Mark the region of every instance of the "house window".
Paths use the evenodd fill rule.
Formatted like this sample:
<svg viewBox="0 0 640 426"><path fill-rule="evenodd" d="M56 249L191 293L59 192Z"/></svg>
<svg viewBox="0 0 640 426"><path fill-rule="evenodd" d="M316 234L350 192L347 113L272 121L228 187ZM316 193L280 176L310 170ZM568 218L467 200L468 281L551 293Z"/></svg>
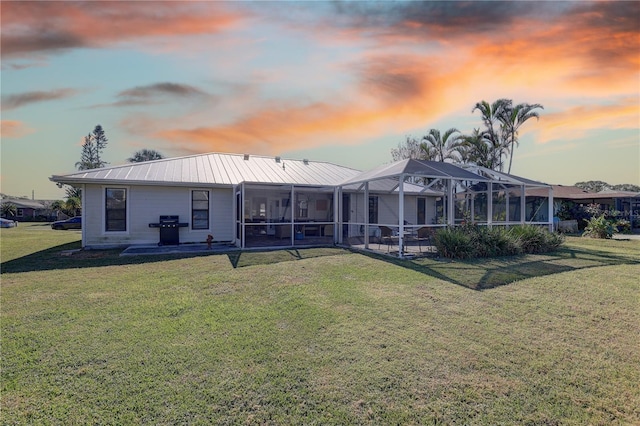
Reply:
<svg viewBox="0 0 640 426"><path fill-rule="evenodd" d="M421 225L426 224L426 198L417 198L417 224Z"/></svg>
<svg viewBox="0 0 640 426"><path fill-rule="evenodd" d="M378 222L378 197L376 196L370 196L369 199L369 218L368 223L377 224Z"/></svg>
<svg viewBox="0 0 640 426"><path fill-rule="evenodd" d="M201 229L209 229L209 191L205 190L194 190L192 193L192 229L196 230Z"/></svg>
<svg viewBox="0 0 640 426"><path fill-rule="evenodd" d="M24 215L24 209L22 208L17 208L16 215L16 217L23 217Z"/></svg>
<svg viewBox="0 0 640 426"><path fill-rule="evenodd" d="M122 232L127 230L126 224L127 210L127 190L123 188L106 188L105 193L105 231L110 232Z"/></svg>

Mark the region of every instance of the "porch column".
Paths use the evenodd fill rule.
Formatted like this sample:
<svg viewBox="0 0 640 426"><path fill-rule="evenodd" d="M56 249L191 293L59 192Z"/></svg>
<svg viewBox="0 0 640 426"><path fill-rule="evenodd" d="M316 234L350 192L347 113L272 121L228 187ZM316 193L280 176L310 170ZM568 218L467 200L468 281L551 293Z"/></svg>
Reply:
<svg viewBox="0 0 640 426"><path fill-rule="evenodd" d="M369 199L369 183L367 180L364 187L364 217L365 221L364 232L364 240L365 248L368 249L369 247L369 217L370 212Z"/></svg>
<svg viewBox="0 0 640 426"><path fill-rule="evenodd" d="M405 174L400 175L399 188L399 207L398 211L399 217L398 221L399 223L399 240L398 238L399 246L399 257L403 257L404 247L404 186Z"/></svg>
<svg viewBox="0 0 640 426"><path fill-rule="evenodd" d="M506 208L505 221L506 219L506 226L507 230L509 228L510 218L510 204L509 193L509 189L505 187Z"/></svg>
<svg viewBox="0 0 640 426"><path fill-rule="evenodd" d="M526 222L526 188L524 184L521 187L520 209L521 210L520 215L520 222L523 226Z"/></svg>
<svg viewBox="0 0 640 426"><path fill-rule="evenodd" d="M338 243L342 243L342 220L339 214L341 210L342 196L342 187L335 187L333 197L334 197L333 210L333 226L334 230L333 235L334 244Z"/></svg>
<svg viewBox="0 0 640 426"><path fill-rule="evenodd" d="M448 226L454 226L455 224L454 206L453 191L453 179L449 177L447 187L447 222Z"/></svg>
<svg viewBox="0 0 640 426"><path fill-rule="evenodd" d="M475 223L475 199L476 195L475 192L471 194L470 212L471 222L474 223Z"/></svg>
<svg viewBox="0 0 640 426"><path fill-rule="evenodd" d="M290 196L291 217L290 222L290 245L294 247L295 241L295 218L296 210L295 189L294 185L291 185Z"/></svg>
<svg viewBox="0 0 640 426"><path fill-rule="evenodd" d="M81 188L81 194L83 195L81 198L81 203L82 215L85 216L85 223L86 223L86 215L85 215L86 209L86 202L87 196L86 185L82 183ZM87 226L81 226L81 244L82 248L85 248L87 244L86 230ZM105 190L102 186L102 192L101 196L104 200L105 194ZM106 213L103 207L101 215L105 215ZM106 217L103 221L103 227L106 219ZM130 193L126 195L130 198ZM129 228L132 225L128 224ZM130 204L129 207L130 210Z"/></svg>
<svg viewBox="0 0 640 426"><path fill-rule="evenodd" d="M553 216L554 212L553 205L553 189L550 185L548 195L548 223L549 231L553 233Z"/></svg>
<svg viewBox="0 0 640 426"><path fill-rule="evenodd" d="M487 225L490 229L492 227L493 217L493 185L492 181L489 181L487 187L488 187L488 191L487 216Z"/></svg>
<svg viewBox="0 0 640 426"><path fill-rule="evenodd" d="M244 249L245 247L245 236L246 232L245 221L245 186L244 181L241 185L241 197L240 202L241 216L241 248Z"/></svg>

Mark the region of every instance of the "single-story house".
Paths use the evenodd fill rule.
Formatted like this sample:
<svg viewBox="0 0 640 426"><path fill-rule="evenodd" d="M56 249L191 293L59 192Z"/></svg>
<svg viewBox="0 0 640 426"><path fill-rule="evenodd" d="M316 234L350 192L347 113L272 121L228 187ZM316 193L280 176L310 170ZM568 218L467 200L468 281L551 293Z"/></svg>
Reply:
<svg viewBox="0 0 640 426"><path fill-rule="evenodd" d="M640 193L628 191L606 190L598 192L588 191L575 186L556 185L552 185L554 205L554 215L559 211L563 203L568 203L580 206L597 205L601 210L616 210L620 212L622 218L629 220L636 227L640 226ZM533 188L527 191L527 195L531 197L547 197L544 190Z"/></svg>
<svg viewBox="0 0 640 426"><path fill-rule="evenodd" d="M47 215L48 211L45 205L41 202L24 198L3 198L0 202L2 204L13 204L16 208L16 213L15 217L9 217L9 219L21 221L22 220L26 221L33 220L40 215Z"/></svg>
<svg viewBox="0 0 640 426"><path fill-rule="evenodd" d="M202 243L208 239L244 248L349 243L354 238L369 242L383 225L395 228L401 244L404 235L421 227L451 226L469 220L490 226L529 222L552 227L548 208L529 204L525 192L531 188L547 189L546 206L552 205L552 191L549 185L477 167L418 160L402 160L365 172L331 163L242 154L210 153L81 171L50 177L53 182L81 187L83 216L82 247L93 248L147 244Z"/></svg>

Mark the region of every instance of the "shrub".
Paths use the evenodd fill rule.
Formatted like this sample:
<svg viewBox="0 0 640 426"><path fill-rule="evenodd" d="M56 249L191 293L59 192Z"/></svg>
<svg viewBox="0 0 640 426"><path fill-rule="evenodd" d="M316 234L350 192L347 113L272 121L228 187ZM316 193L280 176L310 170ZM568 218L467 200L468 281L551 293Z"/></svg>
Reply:
<svg viewBox="0 0 640 426"><path fill-rule="evenodd" d="M562 235L549 232L544 229L529 225L514 227L508 230L501 227L492 228L475 226L465 226L457 228L442 229L437 232L435 238L435 244L441 256L448 258L460 259L517 255L523 253L542 253L552 251L561 245L564 240Z"/></svg>
<svg viewBox="0 0 640 426"><path fill-rule="evenodd" d="M510 236L507 230L501 227L490 228L486 227L476 227L472 235L472 239L474 242L476 257L488 257L503 256L519 254L521 250L519 242Z"/></svg>
<svg viewBox="0 0 640 426"><path fill-rule="evenodd" d="M439 254L444 257L449 258L465 259L467 258L474 257L474 245L470 235L466 229L454 228L449 228L447 229L441 229L436 232L434 239L435 244Z"/></svg>
<svg viewBox="0 0 640 426"><path fill-rule="evenodd" d="M606 218L604 214L600 214L602 215L595 216L588 220L587 225L582 236L585 237L595 238L608 239L612 237L615 231L614 227L611 221Z"/></svg>
<svg viewBox="0 0 640 426"><path fill-rule="evenodd" d="M618 233L629 234L630 234L632 230L630 221L625 219L620 219L616 222L615 227Z"/></svg>
<svg viewBox="0 0 640 426"><path fill-rule="evenodd" d="M519 242L522 252L528 254L543 253L552 251L559 247L563 243L564 239L563 235L552 233L542 228L531 225L522 225L514 227L509 230L510 235Z"/></svg>

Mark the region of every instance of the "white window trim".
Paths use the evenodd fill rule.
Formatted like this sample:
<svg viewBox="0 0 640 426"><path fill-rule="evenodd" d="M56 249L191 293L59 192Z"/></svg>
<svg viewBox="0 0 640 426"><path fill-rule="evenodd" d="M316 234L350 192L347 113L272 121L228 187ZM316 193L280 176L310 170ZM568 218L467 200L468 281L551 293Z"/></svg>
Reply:
<svg viewBox="0 0 640 426"><path fill-rule="evenodd" d="M102 235L109 236L130 235L131 227L130 213L131 211L131 190L129 186L115 185L103 185L101 188L100 198L101 196L101 225ZM106 231L106 189L126 189L126 231Z"/></svg>
<svg viewBox="0 0 640 426"><path fill-rule="evenodd" d="M213 213L212 204L213 192L211 188L189 188L189 224L188 229L190 233L210 233L212 229L212 211ZM205 229L193 229L193 191L206 191L209 193L208 214L208 222L209 226Z"/></svg>

